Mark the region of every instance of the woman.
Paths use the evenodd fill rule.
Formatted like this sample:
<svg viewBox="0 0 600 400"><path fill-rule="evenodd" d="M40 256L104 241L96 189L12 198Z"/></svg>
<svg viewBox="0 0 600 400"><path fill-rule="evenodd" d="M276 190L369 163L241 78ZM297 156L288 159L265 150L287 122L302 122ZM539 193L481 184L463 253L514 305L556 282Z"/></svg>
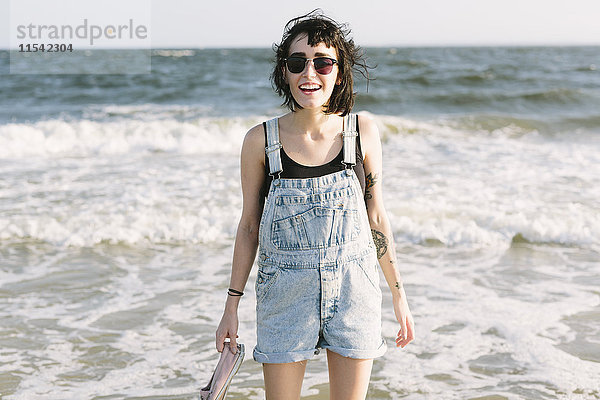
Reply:
<svg viewBox="0 0 600 400"><path fill-rule="evenodd" d="M276 45L276 63L272 75L275 89L285 100L289 113L252 128L245 137L241 155L241 176L243 196L243 209L235 243L230 287L224 313L216 333L216 350L223 351L225 338L229 338L235 350L238 325L237 306L259 248L256 289L257 299L257 344L253 353L255 361L262 362L267 399L299 399L307 360L316 355L321 347L327 349L331 399L364 399L367 392L373 359L385 353L386 346L381 336L381 294L377 262L381 267L392 294L394 311L400 326L395 345L405 347L414 337L414 325L396 263L391 228L383 205L381 188L382 164L381 144L376 124L366 117L350 115L354 100L352 69L360 66L365 73L367 68L345 27L315 11L288 22L281 44Z"/></svg>

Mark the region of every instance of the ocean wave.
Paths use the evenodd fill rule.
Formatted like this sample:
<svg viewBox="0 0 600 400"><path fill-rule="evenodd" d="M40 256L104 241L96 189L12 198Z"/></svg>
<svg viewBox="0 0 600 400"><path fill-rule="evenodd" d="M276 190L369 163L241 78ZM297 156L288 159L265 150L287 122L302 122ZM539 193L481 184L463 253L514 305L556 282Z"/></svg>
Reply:
<svg viewBox="0 0 600 400"><path fill-rule="evenodd" d="M102 243L137 245L160 244L228 243L233 238L242 202L239 179L239 153L245 131L267 117L256 116L251 118L204 118L181 122L170 118L144 121L137 118L110 122L52 120L26 125L13 124L0 127L1 174L0 191L0 242L5 243L37 241L59 246L92 246ZM588 140L546 138L540 135L534 122L499 116L495 119L483 115L473 119L420 120L395 116L362 113L374 119L381 133L386 171L385 197L397 241L409 244L478 247L509 246L520 241L585 246L600 244L600 227L598 167L600 160L596 145Z"/></svg>
<svg viewBox="0 0 600 400"><path fill-rule="evenodd" d="M385 65L391 67L398 67L419 68L425 68L430 66L431 62L421 59L422 60L410 59L405 59L399 58L401 59L392 59L386 60ZM391 53L394 54L396 53Z"/></svg>
<svg viewBox="0 0 600 400"><path fill-rule="evenodd" d="M260 123L270 117L257 115L246 117L198 117L211 111L199 106L162 106L144 105L114 106L87 109L83 119L52 119L29 123L11 123L0 125L0 159L20 159L32 157L88 157L127 154L150 154L160 152L179 154L206 154L210 153L239 154L244 134L253 126ZM600 116L572 117L550 121L499 114L474 114L420 119L400 116L376 114L363 111L359 114L370 116L378 125L382 136L442 133L462 136L488 134L516 139L526 136L550 133L555 136L562 132L565 137L577 140L574 130L587 129L594 134L600 126Z"/></svg>
<svg viewBox="0 0 600 400"><path fill-rule="evenodd" d="M31 157L88 157L127 154L144 154L160 152L179 154L205 154L210 153L239 154L244 134L253 126L269 118L265 116L219 118L195 117L207 110L194 106L171 106L132 105L130 106L107 106L97 109L93 108L86 110L86 118L70 120L62 119L54 119L29 123L12 123L0 125L0 159L19 159ZM391 134L402 133L428 132L436 128L431 123L393 116L381 116L363 112L377 121L384 136Z"/></svg>
<svg viewBox="0 0 600 400"><path fill-rule="evenodd" d="M196 104L192 105L179 104L175 105L168 105L150 104L117 105L104 105L100 106L90 105L83 110L83 118L100 122L114 120L122 120L134 118L143 121L152 121L174 119L179 121L184 120L189 120L207 117L214 109L209 106Z"/></svg>
<svg viewBox="0 0 600 400"><path fill-rule="evenodd" d="M460 106L476 105L479 107L486 105L496 104L503 109L513 102L521 102L520 107L530 108L538 106L561 105L568 105L572 106L577 104L586 105L591 102L597 102L598 98L582 89L562 88L551 89L531 91L524 91L516 90L512 92L507 91L499 92L494 92L474 90L465 91L459 94L454 92L438 93L428 97L428 100L440 104L450 104Z"/></svg>
<svg viewBox="0 0 600 400"><path fill-rule="evenodd" d="M135 108L127 107L118 111L107 110L107 114L114 113L129 114L137 119L128 118L123 120L103 122L87 119L69 121L60 119L41 121L30 124L20 123L12 123L0 125L0 159L14 159L33 157L82 157L136 153L168 152L186 154L225 153L238 153L243 137L249 128L261 122L261 118L199 118L188 121L179 121L170 117L156 120L141 120Z"/></svg>
<svg viewBox="0 0 600 400"><path fill-rule="evenodd" d="M401 242L428 246L467 247L493 247L506 248L516 243L547 244L588 247L600 245L600 218L593 215L594 211L576 204L572 204L567 208L574 213L564 213L556 212L552 215L538 215L534 212L502 213L487 210L483 213L479 213L474 210L468 215L449 217L443 213L434 213L425 217L415 213L399 217L392 214L391 218L395 231L396 240Z"/></svg>
<svg viewBox="0 0 600 400"><path fill-rule="evenodd" d="M578 117L567 117L563 119L564 124L567 125L573 129L593 129L600 132L600 114L593 115Z"/></svg>
<svg viewBox="0 0 600 400"><path fill-rule="evenodd" d="M582 72L595 71L599 68L595 65L597 64L589 64L589 65L581 67L576 68L575 71Z"/></svg>
<svg viewBox="0 0 600 400"><path fill-rule="evenodd" d="M571 88L554 88L556 89L551 89L527 92L514 95L508 95L507 98L521 98L538 103L546 103L569 104L578 103L590 98L584 90Z"/></svg>
<svg viewBox="0 0 600 400"><path fill-rule="evenodd" d="M152 51L152 55L154 56L171 57L177 58L184 57L188 57L195 56L196 52L193 50L181 50L167 49L163 50L157 49Z"/></svg>
<svg viewBox="0 0 600 400"><path fill-rule="evenodd" d="M500 132L511 138L517 138L529 134L536 134L540 132L547 132L551 130L552 126L547 120L541 120L523 117L521 118L509 115L495 114L473 114L471 115L440 119L439 123L452 127L456 130L470 132L486 132L496 134Z"/></svg>
<svg viewBox="0 0 600 400"><path fill-rule="evenodd" d="M360 114L369 115L377 124L382 137L386 139L394 135L430 135L448 137L463 137L484 136L503 137L513 139L524 138L530 136L537 136L547 128L548 124L544 121L500 115L476 114L465 116L448 116L425 120L388 115L377 115L364 112Z"/></svg>
<svg viewBox="0 0 600 400"><path fill-rule="evenodd" d="M233 239L239 216L241 200L219 202L207 195L202 205L192 199L171 205L151 198L141 200L142 193L137 193L139 205L118 196L112 199L107 198L102 201L103 205L92 203L88 207L76 206L63 207L60 211L47 211L46 215L15 215L0 218L0 240L3 245L17 243L40 242L61 247L87 247L102 244L115 244L141 246L164 244L177 245L190 245L202 243L228 244ZM516 243L554 244L585 247L600 245L600 217L592 211L573 203L562 213L539 215L534 212L522 212L517 214L472 210L461 215L449 216L447 210L434 211L435 205L431 204L426 212L413 204L406 206L411 209L400 214L393 206L388 210L396 241L401 245L412 245L477 248L497 247L506 248Z"/></svg>

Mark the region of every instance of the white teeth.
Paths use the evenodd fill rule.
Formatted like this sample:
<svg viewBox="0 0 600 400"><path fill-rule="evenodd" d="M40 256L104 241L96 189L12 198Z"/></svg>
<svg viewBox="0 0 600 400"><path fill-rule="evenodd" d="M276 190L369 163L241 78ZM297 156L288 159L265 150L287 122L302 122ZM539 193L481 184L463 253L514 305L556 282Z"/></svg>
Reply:
<svg viewBox="0 0 600 400"><path fill-rule="evenodd" d="M320 85L314 84L304 84L299 87L302 89L310 90L313 89L319 89L320 87Z"/></svg>

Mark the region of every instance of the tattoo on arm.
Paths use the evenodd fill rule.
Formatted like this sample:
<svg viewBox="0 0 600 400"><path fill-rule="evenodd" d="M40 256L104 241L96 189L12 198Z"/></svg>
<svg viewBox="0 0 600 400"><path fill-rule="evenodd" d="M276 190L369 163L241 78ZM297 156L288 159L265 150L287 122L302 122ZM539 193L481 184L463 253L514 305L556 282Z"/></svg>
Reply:
<svg viewBox="0 0 600 400"><path fill-rule="evenodd" d="M403 282L401 278L399 281L396 281L395 286L399 290L403 288Z"/></svg>
<svg viewBox="0 0 600 400"><path fill-rule="evenodd" d="M370 188L372 187L377 183L379 179L379 175L377 173L373 173L371 172L366 176L365 181L365 199L368 199L367 200L372 198L372 193L371 195Z"/></svg>
<svg viewBox="0 0 600 400"><path fill-rule="evenodd" d="M380 259L384 256L387 251L388 245L388 240L383 233L374 229L371 229L372 234L375 246L376 246L377 254L377 258Z"/></svg>

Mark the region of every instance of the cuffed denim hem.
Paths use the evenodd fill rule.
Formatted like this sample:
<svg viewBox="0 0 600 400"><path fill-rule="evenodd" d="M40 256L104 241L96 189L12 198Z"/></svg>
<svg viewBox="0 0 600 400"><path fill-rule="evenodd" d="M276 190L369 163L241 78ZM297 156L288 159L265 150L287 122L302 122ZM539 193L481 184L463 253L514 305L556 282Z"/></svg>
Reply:
<svg viewBox="0 0 600 400"><path fill-rule="evenodd" d="M356 359L373 359L384 355L387 349L387 346L383 340L379 348L373 350L353 349L349 349L325 344L322 347L329 350L341 355L345 357Z"/></svg>
<svg viewBox="0 0 600 400"><path fill-rule="evenodd" d="M286 352L278 353L271 353L267 354L259 351L255 347L253 351L253 356L254 360L260 363L288 363L306 360L312 358L320 352L319 349L313 349L301 351Z"/></svg>

